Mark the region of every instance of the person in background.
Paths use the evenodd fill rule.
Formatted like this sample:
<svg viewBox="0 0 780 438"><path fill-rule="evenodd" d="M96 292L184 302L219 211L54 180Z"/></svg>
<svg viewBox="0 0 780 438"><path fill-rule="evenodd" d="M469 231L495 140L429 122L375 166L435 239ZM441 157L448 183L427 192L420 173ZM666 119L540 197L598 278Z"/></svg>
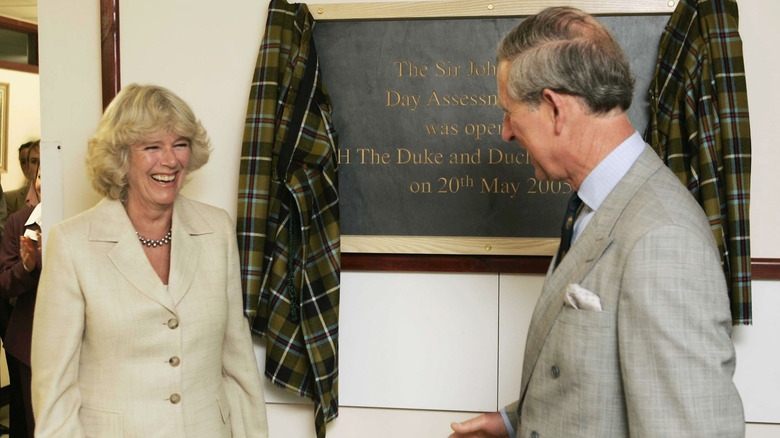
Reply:
<svg viewBox="0 0 780 438"><path fill-rule="evenodd" d="M9 377L16 381L11 383L11 388L19 388L24 408L21 412L10 412L9 417L12 435L34 437L34 420L31 401L31 381L30 350L36 294L41 268L41 205L38 201L35 207L28 207L9 216L0 246L0 295L5 303L9 298L14 301L3 341L9 368ZM37 200L40 201L41 187L40 166L36 165L32 186ZM11 411L19 409L11 405Z"/></svg>
<svg viewBox="0 0 780 438"><path fill-rule="evenodd" d="M34 140L21 145L19 149L19 163L25 178L24 184L18 189L9 191L5 193L5 203L8 216L29 206L34 206L27 203L26 200L31 190L31 183L34 178L34 173L40 162L40 140Z"/></svg>
<svg viewBox="0 0 780 438"><path fill-rule="evenodd" d="M632 127L626 113L632 101L634 81L623 51L608 30L594 18L574 8L550 8L523 20L505 36L498 49L498 101L504 111L503 140L516 142L528 153L538 179L566 181L574 190L558 256L554 257L531 320L524 355L519 400L499 413L487 413L452 427L452 437L600 437L739 437L744 435L744 414L740 396L733 382L736 359L731 336L730 304L720 258L708 221L694 198Z"/></svg>
<svg viewBox="0 0 780 438"><path fill-rule="evenodd" d="M29 183L32 179L30 172L30 153L32 145L36 146L32 161L37 168L39 161L39 140L23 143L18 150L18 154L20 166L25 177L25 182L20 188L5 192L0 185L0 235L1 237L9 215L27 207L25 200L34 187ZM7 355L6 360L10 380L9 389L9 421L11 438L27 436L24 398L22 393L19 365L17 360ZM5 343L5 335L9 322L15 298L10 299L4 296L0 296L0 339Z"/></svg>
<svg viewBox="0 0 780 438"><path fill-rule="evenodd" d="M6 202L6 198L5 193L2 187L2 184L0 184L0 236L2 236L2 233L5 227L5 225L8 216Z"/></svg>
<svg viewBox="0 0 780 438"><path fill-rule="evenodd" d="M96 134L89 140L86 160L93 187L106 198L89 210L53 226L47 239L46 255L39 285L32 340L32 396L36 422L36 437L260 437L268 437L264 396L248 324L243 311L235 224L225 211L179 195L189 173L205 165L210 155L208 135L187 104L169 90L158 86L130 84L117 95L101 117Z"/></svg>

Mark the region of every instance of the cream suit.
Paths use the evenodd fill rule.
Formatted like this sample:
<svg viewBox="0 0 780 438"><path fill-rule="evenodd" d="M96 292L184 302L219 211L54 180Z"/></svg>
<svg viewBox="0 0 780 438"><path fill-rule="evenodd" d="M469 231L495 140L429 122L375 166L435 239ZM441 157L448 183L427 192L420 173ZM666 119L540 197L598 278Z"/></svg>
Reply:
<svg viewBox="0 0 780 438"><path fill-rule="evenodd" d="M78 437L267 437L267 429L264 397L247 321L243 315L237 245L232 221L224 211L179 196L174 202L169 283L167 290L149 263L120 201L104 200L90 210L56 225L49 234L34 320L32 348L33 395L37 437L73 438Z"/></svg>
<svg viewBox="0 0 780 438"><path fill-rule="evenodd" d="M519 437L557 438L662 437L740 437L745 433L742 402L732 380L735 364L728 296L713 236L700 206L648 146L601 205L557 269L549 272L530 325L523 364L519 414L510 416ZM573 282L600 296L602 311L578 310L564 305L565 288ZM517 404L506 408L510 414Z"/></svg>

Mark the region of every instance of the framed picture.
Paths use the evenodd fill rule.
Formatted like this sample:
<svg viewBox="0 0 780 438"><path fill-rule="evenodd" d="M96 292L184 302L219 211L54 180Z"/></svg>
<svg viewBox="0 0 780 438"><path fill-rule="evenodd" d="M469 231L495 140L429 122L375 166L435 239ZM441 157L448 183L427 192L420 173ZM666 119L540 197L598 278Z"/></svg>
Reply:
<svg viewBox="0 0 780 438"><path fill-rule="evenodd" d="M0 172L5 173L8 167L7 160L8 136L8 116L9 106L8 102L9 90L9 83L0 83Z"/></svg>

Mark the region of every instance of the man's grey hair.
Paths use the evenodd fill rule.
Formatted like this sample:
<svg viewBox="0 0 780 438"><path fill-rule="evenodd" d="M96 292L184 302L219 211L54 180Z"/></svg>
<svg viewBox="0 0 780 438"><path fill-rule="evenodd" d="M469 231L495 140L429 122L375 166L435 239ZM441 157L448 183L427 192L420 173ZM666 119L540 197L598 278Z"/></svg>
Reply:
<svg viewBox="0 0 780 438"><path fill-rule="evenodd" d="M607 28L593 17L577 9L566 7L547 8L538 14L524 19L503 38L498 48L497 57L499 62L506 61L511 63L508 84L509 95L515 100L535 109L540 103L543 90L547 89L579 97L591 113L602 114L618 107L624 111L630 107L633 96L634 82L627 59L619 45Z"/></svg>

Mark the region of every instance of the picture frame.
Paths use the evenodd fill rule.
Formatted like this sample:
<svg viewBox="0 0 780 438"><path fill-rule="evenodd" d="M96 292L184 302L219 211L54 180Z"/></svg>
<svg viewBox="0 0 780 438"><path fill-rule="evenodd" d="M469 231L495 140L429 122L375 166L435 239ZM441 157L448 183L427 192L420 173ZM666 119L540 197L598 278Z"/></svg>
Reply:
<svg viewBox="0 0 780 438"><path fill-rule="evenodd" d="M5 174L8 170L8 164L7 160L8 152L8 132L9 94L10 85L7 83L0 83L0 172Z"/></svg>

